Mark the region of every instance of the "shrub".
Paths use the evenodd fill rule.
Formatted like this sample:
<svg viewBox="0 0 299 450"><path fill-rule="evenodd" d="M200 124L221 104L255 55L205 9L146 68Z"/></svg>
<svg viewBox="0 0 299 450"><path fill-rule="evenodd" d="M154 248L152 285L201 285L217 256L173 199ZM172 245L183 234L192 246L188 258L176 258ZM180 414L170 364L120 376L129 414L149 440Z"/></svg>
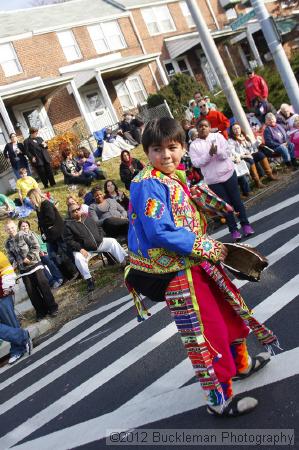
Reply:
<svg viewBox="0 0 299 450"><path fill-rule="evenodd" d="M192 99L193 94L197 91L204 92L207 90L203 85L199 83L193 78L185 74L176 74L170 81L169 85L163 87L157 92L159 93L149 95L147 102L149 107L153 107L163 103L165 99L166 100L171 110L174 117L180 120L184 118L185 109L188 107L189 100Z"/></svg>
<svg viewBox="0 0 299 450"><path fill-rule="evenodd" d="M63 149L69 148L75 152L80 142L79 138L76 134L71 131L66 132L56 136L48 141L48 150L52 158L52 165L54 169L58 169L62 161L62 157L61 153Z"/></svg>

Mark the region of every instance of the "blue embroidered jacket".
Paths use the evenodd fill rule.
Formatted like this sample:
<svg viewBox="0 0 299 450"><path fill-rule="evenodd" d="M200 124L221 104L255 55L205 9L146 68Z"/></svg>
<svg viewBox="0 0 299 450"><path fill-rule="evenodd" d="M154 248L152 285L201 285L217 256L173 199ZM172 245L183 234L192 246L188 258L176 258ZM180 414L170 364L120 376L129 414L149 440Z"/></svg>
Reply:
<svg viewBox="0 0 299 450"><path fill-rule="evenodd" d="M218 261L221 254L222 244L209 238L205 233L206 229L206 221L204 215L197 210L196 206L188 195L183 186L187 189L185 181L185 172L177 171L175 175L170 177L158 171L151 166L147 166L133 179L130 190L129 218L130 222L128 241L131 267L142 271L154 273L165 273L178 271L199 263L202 260L206 259L214 263Z"/></svg>

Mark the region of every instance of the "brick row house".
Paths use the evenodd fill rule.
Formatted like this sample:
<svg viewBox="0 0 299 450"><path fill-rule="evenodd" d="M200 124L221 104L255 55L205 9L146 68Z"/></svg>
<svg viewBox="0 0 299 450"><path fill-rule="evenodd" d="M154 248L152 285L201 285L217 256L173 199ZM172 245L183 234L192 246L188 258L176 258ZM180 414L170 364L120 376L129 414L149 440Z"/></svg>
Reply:
<svg viewBox="0 0 299 450"><path fill-rule="evenodd" d="M218 85L217 76L204 54L191 16L185 1L170 0L72 0L64 3L0 13L0 150L8 139L9 132L15 130L25 138L30 125L39 127L41 136L47 139L82 123L87 135L119 121L123 113L145 103L147 96L169 82L175 73L185 73L206 83L208 89L214 90ZM235 29L229 25L242 13L248 13L248 1L234 0L197 0L199 5L230 74L234 76L243 74L247 66L254 64L261 65L269 58L257 21L253 18L241 28ZM287 36L296 26L296 2L265 1L272 13L289 21L285 28ZM289 50L294 43L293 39L286 44Z"/></svg>

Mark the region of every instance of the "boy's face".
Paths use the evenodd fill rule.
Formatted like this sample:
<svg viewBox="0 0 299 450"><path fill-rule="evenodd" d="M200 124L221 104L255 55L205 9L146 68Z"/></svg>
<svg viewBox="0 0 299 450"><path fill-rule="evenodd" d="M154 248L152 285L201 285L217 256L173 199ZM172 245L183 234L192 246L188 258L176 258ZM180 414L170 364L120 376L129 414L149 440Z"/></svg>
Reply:
<svg viewBox="0 0 299 450"><path fill-rule="evenodd" d="M181 159L185 152L185 150L181 143L174 141L165 141L160 144L154 144L149 147L148 152L148 158L153 167L158 170L167 175L172 175L180 163Z"/></svg>

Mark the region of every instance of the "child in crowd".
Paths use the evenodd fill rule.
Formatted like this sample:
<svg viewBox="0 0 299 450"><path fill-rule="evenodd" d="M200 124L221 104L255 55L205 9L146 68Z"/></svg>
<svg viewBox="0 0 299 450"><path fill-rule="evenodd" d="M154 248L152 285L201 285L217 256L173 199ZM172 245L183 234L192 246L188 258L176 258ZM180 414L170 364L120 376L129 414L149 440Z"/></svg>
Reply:
<svg viewBox="0 0 299 450"><path fill-rule="evenodd" d="M20 177L17 181L16 184L16 188L18 192L19 198L21 204L24 205L29 208L33 209L29 199L27 197L27 193L32 189L39 189L38 183L36 181L33 177L27 175L27 169L22 167L19 171Z"/></svg>
<svg viewBox="0 0 299 450"><path fill-rule="evenodd" d="M99 167L100 163L95 161L95 157L94 156L89 150L84 147L80 147L78 151L78 162L83 171L83 174L91 175L94 179L100 180L104 180L106 177L103 170Z"/></svg>
<svg viewBox="0 0 299 450"><path fill-rule="evenodd" d="M225 273L221 264L227 256L227 250L224 244L211 238L206 234L207 224L205 215L196 206L186 183L185 172L177 170L184 152L185 134L183 128L172 118L160 118L148 123L143 133L142 144L150 163L132 181L130 193L131 197L129 212L130 224L128 238L130 265L126 273L126 284L135 297L138 292L157 301L166 300L196 374L206 394L208 413L220 416L237 416L251 411L257 406L258 400L250 397L234 397L232 387L232 379L245 379L266 365L271 358L268 352L261 353L255 357L249 357L245 340L251 330L265 346L278 342L270 330L253 318L238 290Z"/></svg>

